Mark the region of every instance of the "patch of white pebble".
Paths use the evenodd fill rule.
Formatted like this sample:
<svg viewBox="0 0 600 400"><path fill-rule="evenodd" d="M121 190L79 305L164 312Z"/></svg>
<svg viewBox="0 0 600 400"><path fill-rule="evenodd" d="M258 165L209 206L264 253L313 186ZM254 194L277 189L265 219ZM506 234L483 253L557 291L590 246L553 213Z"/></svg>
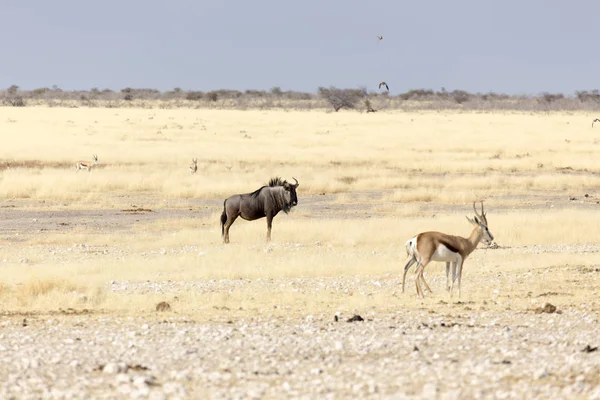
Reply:
<svg viewBox="0 0 600 400"><path fill-rule="evenodd" d="M166 313L164 319L147 320L141 317L107 317L98 315L46 316L2 316L0 321L0 399L87 399L142 398L147 399L220 398L234 399L273 398L600 398L600 351L592 350L600 344L598 314L591 310L571 308L554 314L528 312L466 311L459 315L445 315L425 310L363 315L364 321L346 322L351 315L309 315L294 317L253 317L232 321L197 323Z"/></svg>

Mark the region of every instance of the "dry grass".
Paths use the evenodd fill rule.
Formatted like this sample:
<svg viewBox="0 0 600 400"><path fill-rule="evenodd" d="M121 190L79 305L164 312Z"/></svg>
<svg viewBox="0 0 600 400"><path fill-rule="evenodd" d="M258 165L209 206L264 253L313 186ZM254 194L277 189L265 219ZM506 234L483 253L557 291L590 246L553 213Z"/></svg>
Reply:
<svg viewBox="0 0 600 400"><path fill-rule="evenodd" d="M595 194L600 186L596 156L598 144L585 113L540 115L488 113L381 112L377 114L265 111L3 108L0 129L10 139L0 148L0 197L18 206L60 210L129 208L133 205L156 208L190 208L198 198L219 202L227 195L254 190L274 175L299 178L300 205L289 215L275 218L272 246L264 245L265 222L236 222L231 231L231 246L221 245L217 207L210 210L210 217L190 219L160 218L115 230L79 226L66 233L26 231L18 240L0 243L0 300L6 310L44 310L73 307L124 312L147 311L170 295L112 293L110 281L190 281L256 279L396 279L405 260L404 241L420 231L435 230L466 236L471 228L465 220L474 199L487 199L491 229L501 245L512 246L596 243L600 228L587 211L573 209L521 211L523 203L543 203L545 194ZM565 265L600 265L599 254L525 254L516 250L476 251L465 267L465 300L485 300L496 290L509 295L560 288L571 272ZM273 311L273 304L308 312L332 307L357 308L367 303L375 307L419 306L411 280L406 295L398 297L398 287L365 293L315 291L265 290L251 286L232 292L179 292L176 309L182 312L210 314L214 306ZM75 161L90 158L96 152L101 165L90 173L74 171ZM337 194L322 208L303 209L304 199L322 194ZM442 265L430 265L426 272L437 289L443 288ZM554 268L541 284L537 276L527 276L528 270L543 270ZM191 158L198 157L198 173L190 176L188 168ZM448 298L440 289L429 302ZM85 243L85 250L73 243ZM588 290L575 295L589 296Z"/></svg>
<svg viewBox="0 0 600 400"><path fill-rule="evenodd" d="M103 198L132 193L151 193L158 198L214 198L237 192L251 191L273 175L300 178L302 194L337 193L349 191L398 189L391 199L398 201L462 201L474 192L486 194L510 191L525 192L532 189L556 189L573 190L580 187L599 188L600 180L597 176L575 176L562 174L557 168L596 171L595 155L598 144L586 114L559 114L553 115L449 113L418 112L412 113L395 112L379 114L265 111L99 109L76 109L17 108L3 110L0 128L11 139L0 150L0 192L4 198L28 198L71 202L71 206L105 206ZM74 173L76 160L91 158L92 153L98 153L101 165L95 171ZM187 167L192 157L199 158L199 172L191 177ZM408 188L415 193L404 194Z"/></svg>

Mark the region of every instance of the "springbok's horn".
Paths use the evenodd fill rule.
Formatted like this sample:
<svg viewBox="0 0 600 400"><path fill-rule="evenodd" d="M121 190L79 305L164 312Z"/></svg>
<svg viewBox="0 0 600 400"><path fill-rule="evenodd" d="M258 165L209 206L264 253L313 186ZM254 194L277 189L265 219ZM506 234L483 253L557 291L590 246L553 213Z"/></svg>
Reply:
<svg viewBox="0 0 600 400"><path fill-rule="evenodd" d="M293 177L294 181L295 179L296 185L297 186L299 186L299 184L296 178Z"/></svg>

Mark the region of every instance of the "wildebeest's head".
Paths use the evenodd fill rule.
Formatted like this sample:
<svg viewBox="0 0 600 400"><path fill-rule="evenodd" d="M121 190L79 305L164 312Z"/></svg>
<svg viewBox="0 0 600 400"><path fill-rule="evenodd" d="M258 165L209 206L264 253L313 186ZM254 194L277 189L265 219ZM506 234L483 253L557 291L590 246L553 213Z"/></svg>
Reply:
<svg viewBox="0 0 600 400"><path fill-rule="evenodd" d="M276 186L281 186L283 189L284 199L284 203L282 206L283 211L287 213L294 206L298 205L298 200L296 190L299 184L296 178L293 178L296 183L292 184L284 180L283 182L280 178L274 178L269 181L269 186L273 187Z"/></svg>

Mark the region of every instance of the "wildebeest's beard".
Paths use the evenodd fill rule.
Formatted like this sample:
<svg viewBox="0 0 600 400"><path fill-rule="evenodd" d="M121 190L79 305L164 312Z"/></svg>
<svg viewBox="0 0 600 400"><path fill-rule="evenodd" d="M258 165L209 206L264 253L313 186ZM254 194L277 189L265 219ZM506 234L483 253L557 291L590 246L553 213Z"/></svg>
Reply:
<svg viewBox="0 0 600 400"><path fill-rule="evenodd" d="M292 207L291 202L291 194L289 190L285 189L284 190L284 201L282 205L282 209L286 214L290 211Z"/></svg>

